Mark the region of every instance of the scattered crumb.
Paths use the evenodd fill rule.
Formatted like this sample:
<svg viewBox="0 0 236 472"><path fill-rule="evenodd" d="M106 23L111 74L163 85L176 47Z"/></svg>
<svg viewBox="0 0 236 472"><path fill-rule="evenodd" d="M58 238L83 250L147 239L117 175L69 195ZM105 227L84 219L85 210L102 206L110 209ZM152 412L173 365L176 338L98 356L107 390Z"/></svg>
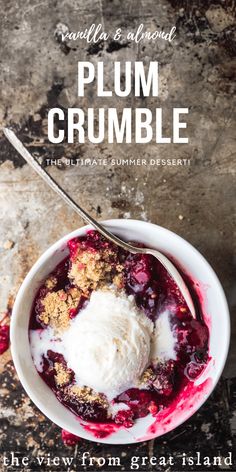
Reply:
<svg viewBox="0 0 236 472"><path fill-rule="evenodd" d="M33 115L33 121L36 121L34 122L39 121L41 120L41 115L38 113L37 113Z"/></svg>
<svg viewBox="0 0 236 472"><path fill-rule="evenodd" d="M143 386L147 385L147 384L153 380L154 380L155 376L153 371L150 367L143 372L143 373L140 379L139 380L139 384Z"/></svg>
<svg viewBox="0 0 236 472"><path fill-rule="evenodd" d="M181 219L181 222L184 218L184 217L181 213L178 217L180 221Z"/></svg>
<svg viewBox="0 0 236 472"><path fill-rule="evenodd" d="M11 240L8 240L4 242L3 247L5 250L9 250L13 248L15 243Z"/></svg>
<svg viewBox="0 0 236 472"><path fill-rule="evenodd" d="M34 439L32 435L29 435L27 438L26 443L27 441L27 446L30 448L37 447L37 443Z"/></svg>
<svg viewBox="0 0 236 472"><path fill-rule="evenodd" d="M208 433L210 430L211 423L203 423L201 427L201 431L206 432L204 433Z"/></svg>
<svg viewBox="0 0 236 472"><path fill-rule="evenodd" d="M45 284L46 288L51 289L55 288L55 287L57 283L57 278L53 276L50 276L47 280L46 278Z"/></svg>
<svg viewBox="0 0 236 472"><path fill-rule="evenodd" d="M70 387L68 393L76 397L82 401L85 402L94 402L98 403L107 408L108 407L108 403L106 397L103 395L93 391L92 389L86 386L80 387L76 385L72 385L74 386Z"/></svg>
<svg viewBox="0 0 236 472"><path fill-rule="evenodd" d="M69 305L73 305L75 302L77 305L80 299L82 294L80 290L76 287L70 287L67 291L67 302ZM72 307L74 306L70 306L70 308Z"/></svg>
<svg viewBox="0 0 236 472"><path fill-rule="evenodd" d="M56 371L55 379L58 386L64 386L70 382L71 378L71 372L63 366L63 364L57 362L54 364L54 368Z"/></svg>
<svg viewBox="0 0 236 472"><path fill-rule="evenodd" d="M43 298L41 302L43 306L44 310L39 316L40 321L42 321L45 325L49 325L58 330L63 330L67 328L69 324L70 318L69 314L71 309L75 309L78 305L82 294L78 289L71 289L66 292L64 290L60 290L55 292L48 292L44 299Z"/></svg>

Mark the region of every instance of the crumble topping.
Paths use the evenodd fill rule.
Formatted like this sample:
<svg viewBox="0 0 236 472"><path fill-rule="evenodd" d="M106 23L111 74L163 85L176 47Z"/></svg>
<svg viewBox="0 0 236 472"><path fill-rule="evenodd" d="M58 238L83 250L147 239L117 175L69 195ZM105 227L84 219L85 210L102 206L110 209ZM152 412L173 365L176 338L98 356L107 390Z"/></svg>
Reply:
<svg viewBox="0 0 236 472"><path fill-rule="evenodd" d="M69 278L86 294L88 294L90 290L95 290L102 287L108 283L111 283L114 272L121 272L124 267L120 264L115 264L116 253L108 248L99 251L93 250L85 250L79 246L72 261L71 268L69 272Z"/></svg>
<svg viewBox="0 0 236 472"><path fill-rule="evenodd" d="M76 385L72 385L74 386L70 387L68 393L78 398L80 401L92 403L98 403L102 406L107 408L108 404L107 400L105 396L94 391L90 388L86 386L81 387Z"/></svg>
<svg viewBox="0 0 236 472"><path fill-rule="evenodd" d="M57 285L57 278L55 276L51 276L47 278L45 282L46 289L47 287L50 291L51 290Z"/></svg>
<svg viewBox="0 0 236 472"><path fill-rule="evenodd" d="M41 301L43 309L42 313L40 313L39 318L45 325L49 325L54 328L58 330L63 330L68 328L70 319L70 309L76 309L78 305L82 295L81 291L76 288L70 288L67 292L63 290L52 292L47 293L45 297Z"/></svg>
<svg viewBox="0 0 236 472"><path fill-rule="evenodd" d="M155 378L155 376L153 371L150 367L143 372L143 373L139 381L139 385L142 386L144 386L148 384L154 380Z"/></svg>
<svg viewBox="0 0 236 472"><path fill-rule="evenodd" d="M70 382L71 380L71 372L63 366L63 364L57 362L54 364L54 368L56 372L55 379L56 382L58 386L64 386Z"/></svg>

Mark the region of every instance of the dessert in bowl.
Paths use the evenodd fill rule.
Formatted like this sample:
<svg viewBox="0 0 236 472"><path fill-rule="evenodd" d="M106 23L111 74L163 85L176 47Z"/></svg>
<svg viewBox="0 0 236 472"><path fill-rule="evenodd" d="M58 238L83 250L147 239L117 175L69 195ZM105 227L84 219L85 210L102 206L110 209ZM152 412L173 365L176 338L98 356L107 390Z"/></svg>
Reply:
<svg viewBox="0 0 236 472"><path fill-rule="evenodd" d="M137 254L133 255L113 245L89 227L82 228L67 236L53 246L39 259L26 278L20 290L14 307L11 332L13 357L18 374L28 394L40 409L53 421L74 434L88 439L111 443L128 443L150 439L169 431L184 421L199 408L215 386L223 367L227 353L229 336L229 322L227 306L222 289L212 269L199 253L183 239L163 228L147 223L131 220L114 220L106 223L111 231L126 240L159 249L173 259L188 281L191 290L198 300L202 319L193 319L183 298L176 285L163 267L153 256Z"/></svg>

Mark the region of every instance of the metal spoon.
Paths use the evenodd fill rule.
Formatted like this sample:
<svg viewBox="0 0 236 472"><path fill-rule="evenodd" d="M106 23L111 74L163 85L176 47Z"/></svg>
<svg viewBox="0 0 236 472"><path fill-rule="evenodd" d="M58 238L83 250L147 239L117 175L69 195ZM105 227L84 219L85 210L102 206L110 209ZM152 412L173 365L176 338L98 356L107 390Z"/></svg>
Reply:
<svg viewBox="0 0 236 472"><path fill-rule="evenodd" d="M193 302L188 289L181 275L171 261L159 251L153 249L136 247L122 240L110 232L101 224L92 217L75 202L59 185L38 163L36 160L28 151L17 137L13 131L7 128L3 128L3 132L9 141L18 152L34 169L59 196L76 212L88 223L98 230L102 235L115 244L134 254L140 253L145 254L149 254L157 258L174 280L183 296L188 307L193 317L196 318L196 314Z"/></svg>

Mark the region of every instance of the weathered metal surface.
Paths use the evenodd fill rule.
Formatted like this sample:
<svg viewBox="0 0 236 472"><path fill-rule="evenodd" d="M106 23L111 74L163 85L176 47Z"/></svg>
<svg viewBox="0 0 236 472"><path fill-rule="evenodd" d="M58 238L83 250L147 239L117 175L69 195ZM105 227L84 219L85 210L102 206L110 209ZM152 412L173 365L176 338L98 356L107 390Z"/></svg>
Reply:
<svg viewBox="0 0 236 472"><path fill-rule="evenodd" d="M236 383L235 312L235 168L235 104L233 100L236 66L235 3L231 1L165 1L143 0L139 2L129 1L51 1L1 1L1 46L0 121L12 126L32 152L44 159L49 158L106 158L108 165L91 167L54 166L50 171L93 216L103 219L116 217L141 219L162 225L185 237L205 255L218 274L226 291L232 314L232 345L223 377L212 396L193 418L165 437L135 446L109 446L82 441L73 449L66 448L61 441L59 428L47 421L27 397L18 381L8 352L0 358L1 372L1 453L18 452L20 456L29 455L32 459L30 470L42 470L34 461L35 455L74 456L75 461L70 470L82 470L80 459L83 450L95 457L121 456L123 470L130 470L130 456L174 455L176 466L142 466L139 470L182 471L180 460L182 452L193 457L198 450L203 455L224 456L235 448ZM175 106L188 106L190 110L188 121L188 133L191 139L189 146L127 145L90 145L52 145L47 142L47 110L54 106L103 106L102 98L97 98L94 86L89 87L87 95L81 103L76 98L76 79L77 61L83 59L94 61L103 60L106 68L105 83L110 86L111 66L113 60L158 60L160 64L160 96L158 100L129 97L125 106L147 106L152 109L161 106L166 109L167 130L170 118L169 111ZM5 311L9 300L14 297L21 282L29 269L43 251L54 241L82 224L81 220L66 207L24 163L0 133L0 251L1 255L0 278L1 289L0 310ZM177 35L174 46L158 41L153 44L146 42L139 45L123 42L115 46L112 41L92 46L80 41L64 44L60 43L60 23L74 32L99 21L108 32L120 27L126 32L143 22L146 29L168 28L177 25ZM173 157L190 159L191 165L187 167L112 166L111 157L118 159L133 156L148 159ZM108 106L124 107L124 100L113 97ZM44 470L68 470L61 465L57 467L51 465ZM96 465L87 470L108 470L107 464L100 468ZM182 470L205 470L196 465L187 467ZM210 467L209 470L219 470L223 467ZM235 465L227 470L236 470Z"/></svg>

